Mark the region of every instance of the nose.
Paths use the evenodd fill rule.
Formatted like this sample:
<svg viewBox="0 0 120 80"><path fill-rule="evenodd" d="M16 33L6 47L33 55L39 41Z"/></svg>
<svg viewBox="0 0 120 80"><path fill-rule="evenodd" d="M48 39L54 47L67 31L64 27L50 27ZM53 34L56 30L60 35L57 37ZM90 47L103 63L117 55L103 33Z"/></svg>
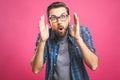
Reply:
<svg viewBox="0 0 120 80"><path fill-rule="evenodd" d="M60 24L62 23L60 19L59 17L57 22Z"/></svg>

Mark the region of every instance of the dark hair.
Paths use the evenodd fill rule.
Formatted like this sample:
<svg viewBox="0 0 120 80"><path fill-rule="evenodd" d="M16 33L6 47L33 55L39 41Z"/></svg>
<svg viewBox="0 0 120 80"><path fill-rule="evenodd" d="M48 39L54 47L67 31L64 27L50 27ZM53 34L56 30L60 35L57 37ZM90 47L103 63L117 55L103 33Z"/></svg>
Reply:
<svg viewBox="0 0 120 80"><path fill-rule="evenodd" d="M65 3L61 2L54 2L48 6L47 11L47 15L49 18L49 13L51 9L56 8L62 7L66 8L66 10L69 16L69 9L66 5Z"/></svg>

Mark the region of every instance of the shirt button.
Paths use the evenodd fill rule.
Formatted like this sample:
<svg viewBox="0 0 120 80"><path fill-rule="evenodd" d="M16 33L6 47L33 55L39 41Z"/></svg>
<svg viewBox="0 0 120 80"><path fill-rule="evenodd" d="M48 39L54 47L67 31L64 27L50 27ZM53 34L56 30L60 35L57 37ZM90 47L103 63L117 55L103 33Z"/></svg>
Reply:
<svg viewBox="0 0 120 80"><path fill-rule="evenodd" d="M75 47L78 48L78 46Z"/></svg>

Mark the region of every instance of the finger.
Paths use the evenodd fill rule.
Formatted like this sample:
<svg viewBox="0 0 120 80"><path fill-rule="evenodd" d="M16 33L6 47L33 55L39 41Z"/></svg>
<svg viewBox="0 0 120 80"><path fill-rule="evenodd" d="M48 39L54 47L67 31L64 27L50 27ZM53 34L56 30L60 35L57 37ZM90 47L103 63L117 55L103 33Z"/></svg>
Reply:
<svg viewBox="0 0 120 80"><path fill-rule="evenodd" d="M74 23L75 25L79 25L79 22L78 17L76 13L74 13Z"/></svg>
<svg viewBox="0 0 120 80"><path fill-rule="evenodd" d="M70 30L70 35L73 35L74 27L74 25L71 25Z"/></svg>
<svg viewBox="0 0 120 80"><path fill-rule="evenodd" d="M73 27L73 25L71 25L70 28L71 30Z"/></svg>
<svg viewBox="0 0 120 80"><path fill-rule="evenodd" d="M46 26L47 31L49 29L47 23Z"/></svg>
<svg viewBox="0 0 120 80"><path fill-rule="evenodd" d="M44 20L44 15L42 15L41 18L41 26L45 26L45 20L44 22L45 18Z"/></svg>
<svg viewBox="0 0 120 80"><path fill-rule="evenodd" d="M44 13L41 17L41 21L42 19L43 23L45 19L43 18L45 18Z"/></svg>
<svg viewBox="0 0 120 80"><path fill-rule="evenodd" d="M71 25L70 30L70 32L74 30L74 25Z"/></svg>
<svg viewBox="0 0 120 80"><path fill-rule="evenodd" d="M44 16L43 14L41 17L41 20L39 22L39 26L40 30L43 30L45 27Z"/></svg>

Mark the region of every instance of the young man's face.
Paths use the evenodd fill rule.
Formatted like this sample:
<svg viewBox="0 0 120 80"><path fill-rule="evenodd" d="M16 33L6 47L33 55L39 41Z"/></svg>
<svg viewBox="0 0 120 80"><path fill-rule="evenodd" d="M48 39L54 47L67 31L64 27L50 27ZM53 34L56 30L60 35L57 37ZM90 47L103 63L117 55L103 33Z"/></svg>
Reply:
<svg viewBox="0 0 120 80"><path fill-rule="evenodd" d="M70 21L70 17L67 13L66 9L64 7L61 7L57 8L51 9L49 13L50 13L49 20L51 26L53 31L56 31L54 32L58 35L56 36L63 37L66 35L68 28L69 23Z"/></svg>

